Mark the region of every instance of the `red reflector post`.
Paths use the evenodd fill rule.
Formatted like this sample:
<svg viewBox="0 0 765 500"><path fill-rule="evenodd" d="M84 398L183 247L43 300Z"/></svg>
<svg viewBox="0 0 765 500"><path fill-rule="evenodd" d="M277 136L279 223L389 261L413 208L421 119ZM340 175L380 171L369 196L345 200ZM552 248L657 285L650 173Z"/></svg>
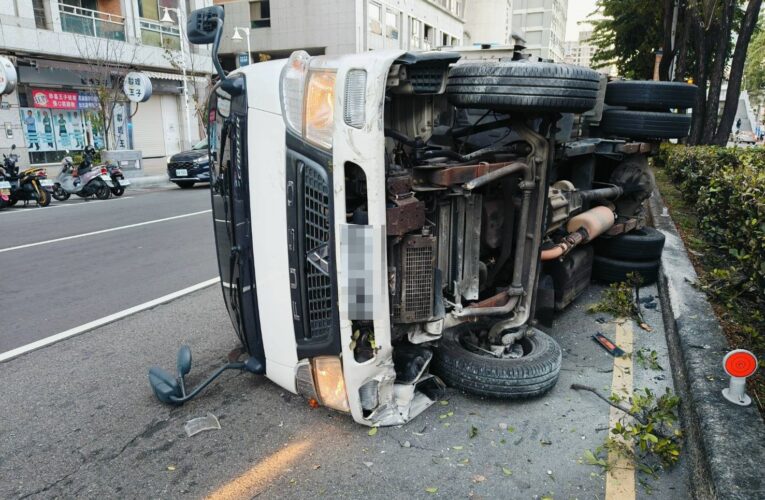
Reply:
<svg viewBox="0 0 765 500"><path fill-rule="evenodd" d="M723 395L728 401L741 406L747 406L751 404L751 398L745 393L746 385L746 378L754 374L758 367L758 361L755 355L749 351L742 349L738 349L727 353L723 360L723 366L727 374L731 377L729 387L722 390Z"/></svg>

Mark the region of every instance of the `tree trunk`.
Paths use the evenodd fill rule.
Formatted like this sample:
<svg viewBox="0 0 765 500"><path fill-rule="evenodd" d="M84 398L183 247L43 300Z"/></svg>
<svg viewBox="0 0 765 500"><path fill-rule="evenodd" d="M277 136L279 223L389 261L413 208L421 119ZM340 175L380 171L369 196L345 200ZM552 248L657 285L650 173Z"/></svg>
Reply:
<svg viewBox="0 0 765 500"><path fill-rule="evenodd" d="M707 35L701 12L700 13L698 3L690 8L690 12L689 21L692 25L692 29L696 54L696 66L694 74L694 82L698 87L698 91L693 112L691 128L688 140L689 144L696 145L700 143L702 138L706 98L707 74Z"/></svg>
<svg viewBox="0 0 765 500"><path fill-rule="evenodd" d="M737 0L726 0L722 3L718 31L712 38L716 39L714 51L714 58L709 78L709 87L705 107L702 143L707 144L713 144L717 127L717 121L719 113L719 104L721 89L731 36L732 18Z"/></svg>
<svg viewBox="0 0 765 500"><path fill-rule="evenodd" d="M674 78L675 81L684 81L687 73L687 55L688 41L690 40L691 32L690 28L691 24L687 11L687 6L685 2L681 0L678 15L678 23L677 32L680 36L676 36L676 43L675 50L677 54L677 59L675 67Z"/></svg>
<svg viewBox="0 0 765 500"><path fill-rule="evenodd" d="M763 0L749 0L744 17L742 21L732 59L724 108L713 143L723 146L726 144L733 125L737 110L742 78L748 46L757 23Z"/></svg>
<svg viewBox="0 0 765 500"><path fill-rule="evenodd" d="M672 29L673 25L674 7L676 0L663 0L663 40L662 59L659 65L659 78L662 82L670 80L670 68L676 51L673 45Z"/></svg>

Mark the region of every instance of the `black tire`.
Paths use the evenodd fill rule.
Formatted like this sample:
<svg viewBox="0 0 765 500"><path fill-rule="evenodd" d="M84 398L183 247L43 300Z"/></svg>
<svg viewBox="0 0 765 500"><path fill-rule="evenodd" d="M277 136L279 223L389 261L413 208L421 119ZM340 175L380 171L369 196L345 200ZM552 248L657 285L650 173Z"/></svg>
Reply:
<svg viewBox="0 0 765 500"><path fill-rule="evenodd" d="M652 139L661 139L682 138L688 135L691 123L691 114L683 114L642 111L620 110L609 109L604 111L600 126L600 130L608 135L631 138Z"/></svg>
<svg viewBox="0 0 765 500"><path fill-rule="evenodd" d="M111 191L113 195L118 197L125 193L125 188L121 186L117 187L111 188Z"/></svg>
<svg viewBox="0 0 765 500"><path fill-rule="evenodd" d="M682 82L631 81L615 81L609 83L606 88L605 102L609 105L620 106L625 106L632 109L659 111L669 109L686 109L694 107L699 87Z"/></svg>
<svg viewBox="0 0 765 500"><path fill-rule="evenodd" d="M596 254L602 256L618 259L643 261L650 260L656 260L660 258L662 253L665 242L665 237L663 233L651 227L645 227L624 234L608 238L602 237L595 240L594 245Z"/></svg>
<svg viewBox="0 0 765 500"><path fill-rule="evenodd" d="M540 396L552 388L557 381L562 361L562 350L556 341L539 330L535 330L534 335L520 341L527 353L519 359L499 359L469 351L459 342L459 337L475 326L474 324L464 324L445 330L441 340L434 350L433 369L447 384L477 395L510 399L518 399Z"/></svg>
<svg viewBox="0 0 765 500"><path fill-rule="evenodd" d="M59 201L65 201L69 199L71 195L66 191L59 185L58 184L54 186L54 188L52 194L55 199Z"/></svg>
<svg viewBox="0 0 765 500"><path fill-rule="evenodd" d="M18 203L18 199L13 197L12 196L9 200L8 205L12 207L16 205Z"/></svg>
<svg viewBox="0 0 765 500"><path fill-rule="evenodd" d="M104 200L108 199L111 195L111 188L104 183L104 184L98 187L95 193L96 198L100 200Z"/></svg>
<svg viewBox="0 0 765 500"><path fill-rule="evenodd" d="M532 112L583 112L591 109L595 106L599 87L600 75L596 72L587 68L553 63L512 61L489 63L469 63L458 65L451 69L446 86L446 93L450 102L457 107L489 109L503 111Z"/></svg>
<svg viewBox="0 0 765 500"><path fill-rule="evenodd" d="M656 282L658 278L658 273L661 262L660 260L643 261L633 260L622 260L596 255L593 262L592 279L599 282L610 283L622 282L627 280L627 274L632 273L637 273L641 276L643 285L648 285Z"/></svg>
<svg viewBox="0 0 765 500"><path fill-rule="evenodd" d="M193 187L195 183L194 181L176 181L175 184L177 185L182 189L189 189Z"/></svg>
<svg viewBox="0 0 765 500"><path fill-rule="evenodd" d="M37 204L42 207L46 207L50 205L51 201L51 194L46 190L39 186L39 196L37 200Z"/></svg>

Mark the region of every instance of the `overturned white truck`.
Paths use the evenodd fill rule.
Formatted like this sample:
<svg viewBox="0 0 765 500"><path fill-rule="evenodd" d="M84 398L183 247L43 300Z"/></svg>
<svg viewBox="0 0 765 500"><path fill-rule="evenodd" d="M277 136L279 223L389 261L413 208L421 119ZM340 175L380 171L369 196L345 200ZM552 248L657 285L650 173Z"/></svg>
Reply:
<svg viewBox="0 0 765 500"><path fill-rule="evenodd" d="M669 111L692 107L696 88L682 83L610 82L590 69L535 60L524 55L521 47L504 60L460 62L459 53L387 51L316 57L297 51L289 59L253 64L225 75L216 58L224 11L217 5L191 14L188 29L191 43L213 43L213 56L220 78L208 103L213 215L223 296L236 332L249 358L227 366L262 374L284 388L325 406L350 413L357 422L370 426L404 424L434 402L446 383L475 394L506 398L538 397L557 383L562 353L555 340L538 328L586 289L592 277L613 282L636 270L648 281L655 280L664 239L644 224L643 203L654 187L646 158L660 140L686 136L691 116ZM149 375L156 394L163 401L178 405L198 392L187 393L182 381L190 366L190 352L181 349L178 378L154 368Z"/></svg>

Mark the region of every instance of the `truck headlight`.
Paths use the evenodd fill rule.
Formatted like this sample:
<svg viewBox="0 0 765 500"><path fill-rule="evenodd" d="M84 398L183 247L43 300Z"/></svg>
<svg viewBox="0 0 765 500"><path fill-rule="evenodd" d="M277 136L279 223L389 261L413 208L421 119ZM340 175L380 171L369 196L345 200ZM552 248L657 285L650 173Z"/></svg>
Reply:
<svg viewBox="0 0 765 500"><path fill-rule="evenodd" d="M282 72L280 88L282 111L286 125L292 132L312 143L325 149L332 149L332 136L334 131L335 85L336 76L335 72L322 69L311 70L309 66L310 56L304 51L296 51L290 57Z"/></svg>
<svg viewBox="0 0 765 500"><path fill-rule="evenodd" d="M341 358L334 356L317 356L309 361L304 360L298 366L296 374L296 385L298 393L310 401L314 400L322 405L345 413L350 411L344 380Z"/></svg>
<svg viewBox="0 0 765 500"><path fill-rule="evenodd" d="M332 149L332 138L334 126L334 105L335 73L326 71L310 71L305 102L305 136L307 140L326 149Z"/></svg>

